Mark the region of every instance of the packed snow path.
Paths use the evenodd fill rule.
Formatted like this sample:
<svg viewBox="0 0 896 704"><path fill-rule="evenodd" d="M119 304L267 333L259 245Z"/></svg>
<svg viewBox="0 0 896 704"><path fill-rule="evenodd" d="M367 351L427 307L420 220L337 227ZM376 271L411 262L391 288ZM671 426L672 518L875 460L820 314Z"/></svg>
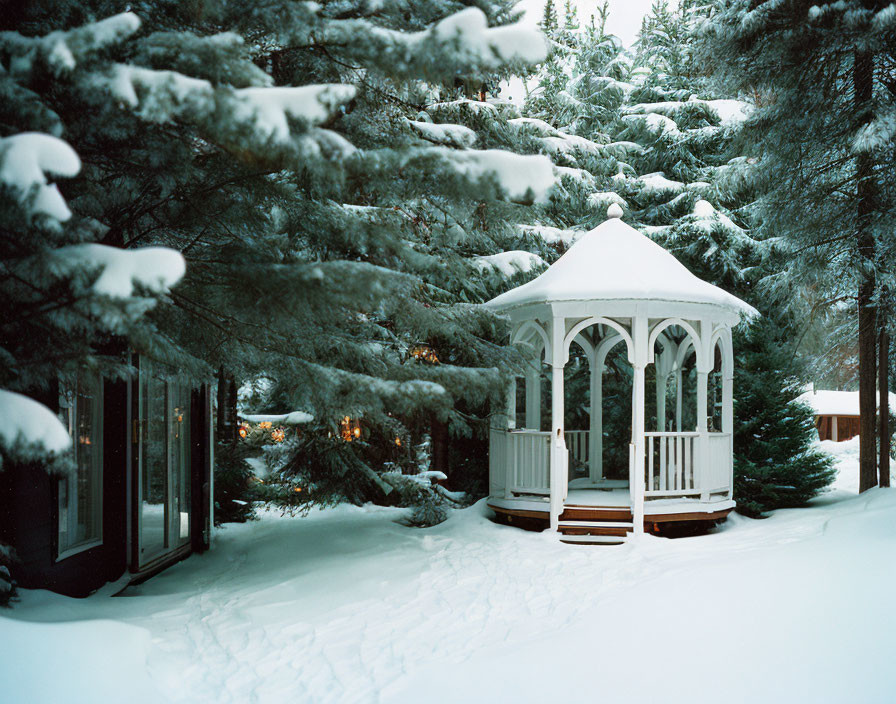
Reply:
<svg viewBox="0 0 896 704"><path fill-rule="evenodd" d="M137 689L135 702L370 702L545 701L578 697L609 702L892 701L889 667L896 640L896 621L890 596L896 575L896 491L876 490L859 497L837 489L807 509L782 511L762 522L736 517L714 535L672 541L650 537L615 548L562 545L550 534L535 534L491 524L481 503L432 529L414 530L396 524L396 509L341 507L296 520L269 513L256 522L220 530L213 552L194 557L115 599L101 593L78 601L43 592L25 592L20 603L0 621L0 672L8 702L119 702L118 682ZM65 622L45 627L22 621Z"/></svg>

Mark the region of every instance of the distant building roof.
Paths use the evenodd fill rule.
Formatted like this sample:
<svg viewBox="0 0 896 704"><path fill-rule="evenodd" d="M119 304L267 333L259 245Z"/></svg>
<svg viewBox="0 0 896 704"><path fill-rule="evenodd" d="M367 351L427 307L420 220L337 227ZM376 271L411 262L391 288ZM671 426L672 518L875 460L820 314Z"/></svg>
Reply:
<svg viewBox="0 0 896 704"><path fill-rule="evenodd" d="M817 390L810 389L799 396L797 400L806 403L812 407L816 415L851 416L859 416L859 392L847 391ZM896 394L889 393L889 402L891 410L896 412Z"/></svg>

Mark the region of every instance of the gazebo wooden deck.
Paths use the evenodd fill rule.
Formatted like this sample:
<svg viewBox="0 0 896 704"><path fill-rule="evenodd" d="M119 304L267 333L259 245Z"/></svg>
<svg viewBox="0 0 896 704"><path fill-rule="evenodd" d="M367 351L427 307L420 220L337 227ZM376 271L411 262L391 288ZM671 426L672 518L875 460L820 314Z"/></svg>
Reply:
<svg viewBox="0 0 896 704"><path fill-rule="evenodd" d="M506 314L511 320L511 340L530 362L525 377L525 427L517 428L515 380L508 390L507 409L495 417L490 437L490 505L499 521L528 528L548 528L559 531L564 542L619 543L630 533L659 532L673 524L710 525L725 518L735 505L732 496L733 354L730 328L756 312L749 305L693 275L667 251L622 221L622 208L613 204L608 210L608 220L586 234L538 278L495 298L488 306ZM604 443L602 387L606 356L621 343L632 370L632 411L627 480L607 479L603 473ZM573 342L581 348L590 367L589 428L569 430L564 427L564 372ZM696 428L684 428L683 366L693 356L696 370ZM721 376L721 430L713 430L708 421L708 377L718 365ZM541 379L543 363L551 369L551 429L541 430ZM654 364L656 429L646 429L645 368ZM587 477L575 477L569 470L573 465L587 465ZM674 384L674 409L667 411L670 384Z"/></svg>

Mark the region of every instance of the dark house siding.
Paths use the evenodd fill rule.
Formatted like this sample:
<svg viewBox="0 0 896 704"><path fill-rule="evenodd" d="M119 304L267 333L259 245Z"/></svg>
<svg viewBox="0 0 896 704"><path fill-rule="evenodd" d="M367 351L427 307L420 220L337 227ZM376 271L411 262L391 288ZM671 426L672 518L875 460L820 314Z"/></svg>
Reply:
<svg viewBox="0 0 896 704"><path fill-rule="evenodd" d="M103 544L57 561L58 519L58 477L49 475L41 465L9 465L0 476L0 484L3 488L0 518L0 542L14 546L17 558L12 567L13 576L21 587L49 589L69 596L85 596L109 581L117 580L127 569L126 542L127 402L127 383L107 381L104 385L103 480Z"/></svg>
<svg viewBox="0 0 896 704"><path fill-rule="evenodd" d="M58 521L58 477L50 476L41 465L7 464L0 472L0 543L13 546L17 558L11 569L14 578L22 588L47 589L69 596L82 597L128 573L128 539L135 540L136 530L128 531L136 517L134 492L129 492L129 484L136 479L130 449L132 434L128 381L104 382L103 443L103 543L57 561ZM148 570L131 576L138 582L194 552L200 552L208 548L209 494L211 487L211 466L209 424L211 416L210 396L206 386L192 392L193 411L191 415L191 543L177 552L163 557ZM53 393L42 400L50 406Z"/></svg>

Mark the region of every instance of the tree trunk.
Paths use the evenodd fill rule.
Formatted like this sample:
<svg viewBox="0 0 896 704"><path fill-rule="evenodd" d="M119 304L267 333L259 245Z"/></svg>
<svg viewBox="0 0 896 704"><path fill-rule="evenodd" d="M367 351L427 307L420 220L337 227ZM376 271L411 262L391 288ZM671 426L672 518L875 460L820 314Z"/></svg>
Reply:
<svg viewBox="0 0 896 704"><path fill-rule="evenodd" d="M434 419L433 418L430 429L431 439L431 454L430 469L448 474L448 450L449 436L447 423Z"/></svg>
<svg viewBox="0 0 896 704"><path fill-rule="evenodd" d="M227 378L223 366L218 369L217 382L216 405L216 435L219 440L223 440L226 436L226 420L227 398Z"/></svg>
<svg viewBox="0 0 896 704"><path fill-rule="evenodd" d="M877 363L876 346L877 330L875 310L872 301L875 284L873 269L874 255L874 242L870 227L870 218L874 208L874 190L871 158L867 152L860 152L857 158L857 243L860 262L865 267L858 293L858 315L860 443L860 464L859 491L863 492L877 484L876 431L876 400ZM872 53L858 50L855 54L853 74L855 97L855 108L861 124L871 119L871 103L873 92L873 72Z"/></svg>
<svg viewBox="0 0 896 704"><path fill-rule="evenodd" d="M237 428L238 424L236 404L237 398L237 391L235 382L232 376L226 373L223 367L219 367L217 378L217 389L216 428L218 440L223 441L237 440Z"/></svg>
<svg viewBox="0 0 896 704"><path fill-rule="evenodd" d="M238 439L237 429L239 425L237 411L237 385L233 375L228 375L228 399L226 421L228 428L229 438L235 443Z"/></svg>
<svg viewBox="0 0 896 704"><path fill-rule="evenodd" d="M890 439L889 416L889 390L888 377L889 337L886 327L886 318L881 321L878 368L879 378L879 444L880 448L879 457L879 486L884 487L890 487Z"/></svg>

